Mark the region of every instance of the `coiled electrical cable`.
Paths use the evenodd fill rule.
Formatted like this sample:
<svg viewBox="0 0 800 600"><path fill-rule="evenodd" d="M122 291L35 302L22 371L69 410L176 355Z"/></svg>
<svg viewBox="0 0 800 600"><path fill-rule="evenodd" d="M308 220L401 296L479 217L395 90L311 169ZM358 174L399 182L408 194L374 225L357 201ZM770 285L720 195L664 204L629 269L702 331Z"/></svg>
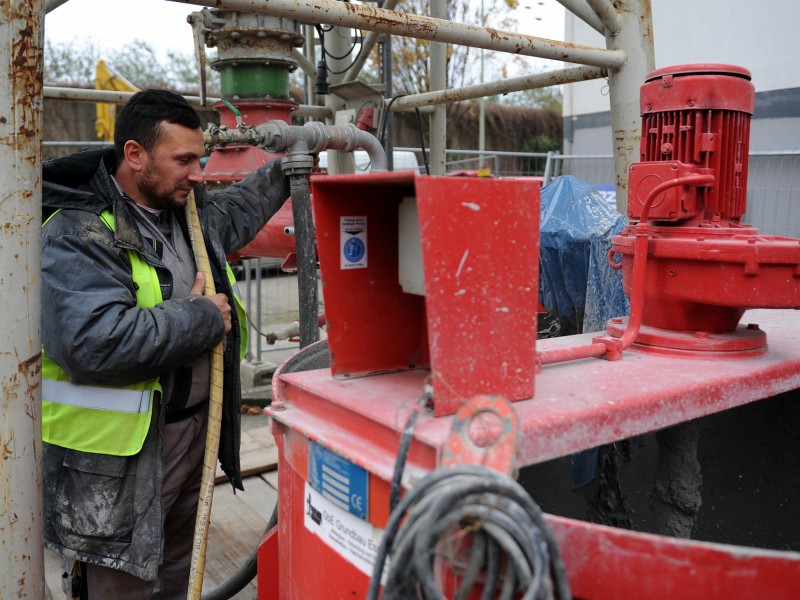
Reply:
<svg viewBox="0 0 800 600"><path fill-rule="evenodd" d="M540 509L526 491L513 479L494 470L474 465L455 465L440 468L426 476L403 497L391 514L377 554L367 599L377 600L383 575L385 576L382 600L405 600L412 598L438 600L446 598L439 583L442 579L439 567L446 566L459 581L453 599L465 600L473 590L482 588L480 600L495 598L509 600L520 592L522 600L570 599L569 585L558 547Z"/></svg>

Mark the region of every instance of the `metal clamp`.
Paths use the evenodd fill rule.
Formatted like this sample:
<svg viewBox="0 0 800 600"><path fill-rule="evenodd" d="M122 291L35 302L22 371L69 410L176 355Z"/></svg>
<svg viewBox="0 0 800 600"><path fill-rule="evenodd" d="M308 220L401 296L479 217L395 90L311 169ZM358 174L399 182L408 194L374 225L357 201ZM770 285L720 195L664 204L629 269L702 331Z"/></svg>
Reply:
<svg viewBox="0 0 800 600"><path fill-rule="evenodd" d="M473 464L484 466L514 477L517 469L516 457L520 436L519 418L512 406L504 397L481 395L473 398L461 407L454 417L449 437L442 451L440 465Z"/></svg>

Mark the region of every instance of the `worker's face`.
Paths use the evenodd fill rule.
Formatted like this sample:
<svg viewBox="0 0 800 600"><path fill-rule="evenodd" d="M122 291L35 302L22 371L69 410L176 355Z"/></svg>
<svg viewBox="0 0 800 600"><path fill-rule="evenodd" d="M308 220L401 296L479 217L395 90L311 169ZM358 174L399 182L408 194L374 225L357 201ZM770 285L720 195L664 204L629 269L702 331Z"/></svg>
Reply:
<svg viewBox="0 0 800 600"><path fill-rule="evenodd" d="M143 153L142 168L137 184L144 201L152 208L161 209L169 208L173 209L185 207L188 196L195 184L202 183L203 177L199 160L204 154L203 132L199 129L194 129L162 121L160 138L153 151Z"/></svg>

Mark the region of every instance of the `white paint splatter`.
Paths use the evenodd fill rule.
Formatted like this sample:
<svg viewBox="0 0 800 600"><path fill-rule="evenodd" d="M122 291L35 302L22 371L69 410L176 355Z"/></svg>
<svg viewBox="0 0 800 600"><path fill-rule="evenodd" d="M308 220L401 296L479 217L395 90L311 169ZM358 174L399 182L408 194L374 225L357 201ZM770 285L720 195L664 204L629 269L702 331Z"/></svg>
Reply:
<svg viewBox="0 0 800 600"><path fill-rule="evenodd" d="M459 278L469 253L469 252L468 248L464 253L461 260L456 273L456 278Z"/></svg>

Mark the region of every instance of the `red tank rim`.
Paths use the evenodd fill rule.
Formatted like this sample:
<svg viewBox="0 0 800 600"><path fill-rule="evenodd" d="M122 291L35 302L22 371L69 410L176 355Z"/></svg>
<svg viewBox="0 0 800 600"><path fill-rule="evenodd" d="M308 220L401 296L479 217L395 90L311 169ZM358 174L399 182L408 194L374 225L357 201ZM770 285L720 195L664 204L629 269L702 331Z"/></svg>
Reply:
<svg viewBox="0 0 800 600"><path fill-rule="evenodd" d="M647 75L646 82L652 81L668 75L678 76L693 75L726 75L744 78L749 81L751 80L751 72L747 69L743 67L734 65L714 63L697 63L695 64L690 64L670 66L655 70Z"/></svg>

